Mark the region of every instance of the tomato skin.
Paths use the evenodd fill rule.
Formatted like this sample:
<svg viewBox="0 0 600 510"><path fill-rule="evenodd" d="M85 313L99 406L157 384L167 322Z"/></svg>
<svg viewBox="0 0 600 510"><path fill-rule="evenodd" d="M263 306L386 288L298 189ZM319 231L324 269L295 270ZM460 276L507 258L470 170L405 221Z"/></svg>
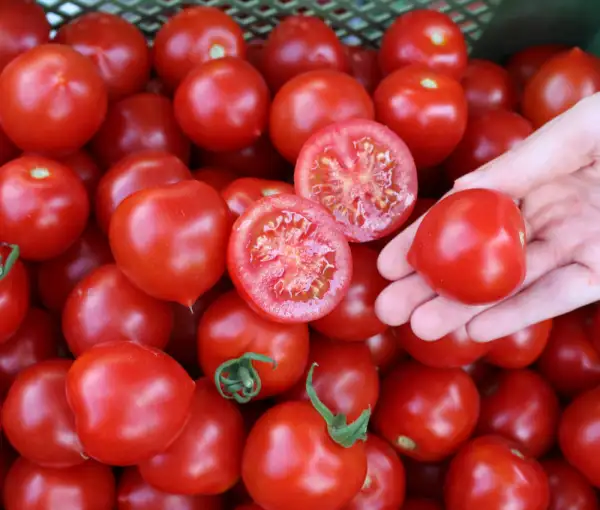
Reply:
<svg viewBox="0 0 600 510"><path fill-rule="evenodd" d="M239 176L232 171L220 168L216 168L206 167L207 168L202 168L193 172L193 178L199 181L204 182L209 185L214 189L219 192L223 191L227 186L239 178Z"/></svg>
<svg viewBox="0 0 600 510"><path fill-rule="evenodd" d="M365 342L370 351L372 360L380 374L386 374L399 362L405 358L406 353L400 346L396 334L396 328L388 328L383 332L368 338Z"/></svg>
<svg viewBox="0 0 600 510"><path fill-rule="evenodd" d="M19 154L19 150L8 137L4 132L0 124L0 165L3 165L9 161L16 158Z"/></svg>
<svg viewBox="0 0 600 510"><path fill-rule="evenodd" d="M346 46L345 49L350 62L351 74L371 95L373 93L382 78L382 73L379 64L377 51L369 48L364 48L353 46Z"/></svg>
<svg viewBox="0 0 600 510"><path fill-rule="evenodd" d="M304 143L317 131L328 125L345 120L354 119L374 119L375 114L373 102L366 91L354 78L338 71L326 70L318 70L301 74L288 81L274 97L270 114L270 136L275 147L289 162L294 163ZM308 103L311 108L305 108Z"/></svg>
<svg viewBox="0 0 600 510"><path fill-rule="evenodd" d="M546 44L528 47L518 52L511 57L505 66L507 70L520 90L522 90L526 84L537 72L542 65L548 60L558 54L569 49L568 46L557 44Z"/></svg>
<svg viewBox="0 0 600 510"><path fill-rule="evenodd" d="M477 114L492 110L513 110L518 104L518 95L516 87L507 70L492 61L481 59L472 59L468 64L465 73L462 78L461 83L464 88L470 114Z"/></svg>
<svg viewBox="0 0 600 510"><path fill-rule="evenodd" d="M460 369L447 369L426 367L415 362L406 362L397 367L383 379L379 400L372 422L375 429L401 453L420 461L439 461L454 453L473 431L477 422L479 411L479 397L476 386L468 375Z"/></svg>
<svg viewBox="0 0 600 510"><path fill-rule="evenodd" d="M88 152L84 150L79 150L72 153L56 158L57 161L72 169L78 176L81 180L88 194L88 198L92 201L95 195L96 189L102 175L100 168Z"/></svg>
<svg viewBox="0 0 600 510"><path fill-rule="evenodd" d="M448 16L437 11L416 9L399 16L384 34L379 55L380 65L385 75L410 64L418 64L423 65L437 72L456 79L461 79L467 65L467 46L463 35L458 25Z"/></svg>
<svg viewBox="0 0 600 510"><path fill-rule="evenodd" d="M542 466L547 475L550 489L550 502L548 510L597 510L599 507L597 495L589 483L582 474L563 460L554 459L550 459L542 462Z"/></svg>
<svg viewBox="0 0 600 510"><path fill-rule="evenodd" d="M497 301L509 295L521 285L525 276L525 225L519 209L509 196L492 190L480 189L469 189L449 195L432 207L420 224L407 257L409 263L428 283L437 293L465 304L483 304ZM489 270L491 263L494 271Z"/></svg>
<svg viewBox="0 0 600 510"><path fill-rule="evenodd" d="M0 322L0 345L8 341L19 329L26 317L30 303L30 288L29 279L26 268L21 261L17 260L8 273L0 282L0 315L2 319ZM2 250L2 257L4 261L8 253Z"/></svg>
<svg viewBox="0 0 600 510"><path fill-rule="evenodd" d="M380 122L386 125L406 143L410 150L418 169L429 168L441 163L454 150L464 134L467 123L467 104L464 92L459 82L452 78L415 64L398 69L381 81L373 96L376 118Z"/></svg>
<svg viewBox="0 0 600 510"><path fill-rule="evenodd" d="M360 440L349 448L344 448L333 441L330 437L323 419L309 402L285 402L266 411L253 427L247 439L242 460L242 478L253 500L260 506L270 510L305 510L309 508L340 509L349 503L362 487L367 471L366 446ZM327 485L310 484L305 481L327 479Z"/></svg>
<svg viewBox="0 0 600 510"><path fill-rule="evenodd" d="M166 449L182 431L189 417L195 384L180 365L162 351L130 342L115 342L95 346L76 359L67 375L66 391L69 404L74 413L77 433L88 455L106 464L123 466L136 464ZM151 391L159 382L161 388L160 392Z"/></svg>
<svg viewBox="0 0 600 510"><path fill-rule="evenodd" d="M402 510L443 510L442 505L435 501L427 499L407 499L402 507Z"/></svg>
<svg viewBox="0 0 600 510"><path fill-rule="evenodd" d="M232 182L222 190L221 195L226 202L233 217L236 218L245 212L248 207L256 201L261 198L281 193L294 194L294 187L290 184L280 181L274 181L247 177L237 179Z"/></svg>
<svg viewBox="0 0 600 510"><path fill-rule="evenodd" d="M590 326L588 329L588 333L594 347L600 352L600 307L596 306L594 311L590 319Z"/></svg>

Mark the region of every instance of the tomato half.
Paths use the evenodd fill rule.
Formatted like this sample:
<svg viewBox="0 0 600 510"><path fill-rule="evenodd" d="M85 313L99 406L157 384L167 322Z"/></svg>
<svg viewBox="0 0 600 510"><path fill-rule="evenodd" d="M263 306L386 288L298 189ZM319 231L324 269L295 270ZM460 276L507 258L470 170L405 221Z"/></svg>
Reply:
<svg viewBox="0 0 600 510"><path fill-rule="evenodd" d="M550 459L542 462L542 466L547 475L550 489L550 504L547 510L598 510L600 507L597 496L592 487L582 474L562 459Z"/></svg>
<svg viewBox="0 0 600 510"><path fill-rule="evenodd" d="M469 62L461 82L464 89L470 113L475 114L497 109L512 110L518 105L518 95L516 87L507 70L493 62L481 59L474 59Z"/></svg>
<svg viewBox="0 0 600 510"><path fill-rule="evenodd" d="M559 53L568 50L568 46L557 44L546 44L528 47L518 52L511 57L506 64L506 68L519 89L523 89L527 82L536 74L539 69L545 62Z"/></svg>
<svg viewBox="0 0 600 510"><path fill-rule="evenodd" d="M227 204L232 215L236 218L246 211L248 207L261 198L283 193L294 194L294 187L290 184L280 181L276 181L247 177L235 180L222 190L221 194Z"/></svg>
<svg viewBox="0 0 600 510"><path fill-rule="evenodd" d="M2 246L0 249L0 315L2 319L0 322L0 345L10 339L12 335L16 333L23 322L26 316L30 303L30 284L27 270L22 262L14 257L16 253L16 247L8 247Z"/></svg>

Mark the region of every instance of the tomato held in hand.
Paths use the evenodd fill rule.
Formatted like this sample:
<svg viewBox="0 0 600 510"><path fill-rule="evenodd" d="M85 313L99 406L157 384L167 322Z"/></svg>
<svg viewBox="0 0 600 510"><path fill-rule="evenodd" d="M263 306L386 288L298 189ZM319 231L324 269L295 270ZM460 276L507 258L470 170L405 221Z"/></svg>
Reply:
<svg viewBox="0 0 600 510"><path fill-rule="evenodd" d="M208 185L194 180L189 180L157 188L142 190L124 200L115 211L110 223L109 240L117 265L134 284L148 294L159 299L177 302L191 307L198 297L212 287L223 275L225 268L225 255L231 222L226 204L216 191Z"/></svg>
<svg viewBox="0 0 600 510"><path fill-rule="evenodd" d="M592 487L582 474L563 460L550 459L542 462L542 466L548 478L550 490L550 503L547 510L598 510L600 507L598 502L598 498Z"/></svg>
<svg viewBox="0 0 600 510"><path fill-rule="evenodd" d="M270 319L279 322L308 322L327 315L340 303L349 287L352 273L352 258L348 244L332 216L322 207L310 201L294 195L281 194L261 199L253 204L234 224L228 247L227 264L230 276L240 295L260 313Z"/></svg>
<svg viewBox="0 0 600 510"><path fill-rule="evenodd" d="M182 431L189 417L195 384L180 365L161 351L129 342L114 342L96 346L85 353L74 362L67 376L66 390L68 402L75 416L76 430L87 455L109 465L122 466L137 464L165 450Z"/></svg>
<svg viewBox="0 0 600 510"><path fill-rule="evenodd" d="M294 194L294 187L290 184L280 181L275 181L248 177L237 179L223 189L221 195L227 203L228 207L234 218L236 218L246 211L248 207L261 198L283 193Z"/></svg>
<svg viewBox="0 0 600 510"><path fill-rule="evenodd" d="M406 354L400 345L396 336L396 328L388 328L382 333L373 336L367 339L365 343L370 351L372 360L381 375L386 374L399 362L404 359Z"/></svg>
<svg viewBox="0 0 600 510"><path fill-rule="evenodd" d="M519 209L510 197L497 191L482 189L468 189L448 196L433 206L420 224L407 257L408 262L428 283L440 295L470 305L490 303L502 299L516 290L523 282L525 275L525 225Z"/></svg>
<svg viewBox="0 0 600 510"><path fill-rule="evenodd" d="M29 279L26 268L20 260L17 260L18 254L18 247L14 246L0 246L0 316L2 319L0 322L0 344L9 340L12 335L16 333L23 322L26 316L30 303L30 286Z"/></svg>
<svg viewBox="0 0 600 510"><path fill-rule="evenodd" d="M493 62L481 59L474 59L469 62L461 82L465 92L470 114L478 114L493 110L513 110L518 104L518 95L516 87L507 70Z"/></svg>
<svg viewBox="0 0 600 510"><path fill-rule="evenodd" d="M559 53L568 50L568 46L557 44L540 45L532 46L516 53L509 60L506 65L506 68L519 89L522 90L530 79L536 74L539 69L545 62Z"/></svg>
<svg viewBox="0 0 600 510"><path fill-rule="evenodd" d="M350 242L367 242L384 236L397 229L407 220L415 204L417 191L417 177L414 163L406 144L390 130L374 121L356 119L333 124L316 132L304 145L298 157L294 175L295 186L297 194L321 204L331 212Z"/></svg>
<svg viewBox="0 0 600 510"><path fill-rule="evenodd" d="M346 46L345 49L350 62L351 74L371 95L381 80L382 76L378 61L378 54L376 50L368 48L364 48L353 46Z"/></svg>

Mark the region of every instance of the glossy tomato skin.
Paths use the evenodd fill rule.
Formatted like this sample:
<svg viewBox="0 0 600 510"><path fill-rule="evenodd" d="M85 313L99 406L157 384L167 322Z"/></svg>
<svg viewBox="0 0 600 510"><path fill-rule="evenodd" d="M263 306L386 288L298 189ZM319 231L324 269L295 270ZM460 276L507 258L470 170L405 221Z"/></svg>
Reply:
<svg viewBox="0 0 600 510"><path fill-rule="evenodd" d="M372 360L380 374L386 374L399 362L405 358L406 354L398 341L396 333L396 328L388 328L382 333L373 336L367 339L365 343L370 351Z"/></svg>
<svg viewBox="0 0 600 510"><path fill-rule="evenodd" d="M57 161L72 169L78 176L81 180L88 194L90 202L94 199L95 193L102 174L101 170L99 166L87 151L83 150L79 150L67 155L61 156L56 158Z"/></svg>
<svg viewBox="0 0 600 510"><path fill-rule="evenodd" d="M482 436L471 441L465 445L451 462L445 485L445 505L447 510L470 510L474 508L492 508L496 509L513 508L532 510L543 510L548 508L549 500L549 490L547 478L539 462L522 455L513 443L498 436Z"/></svg>
<svg viewBox="0 0 600 510"><path fill-rule="evenodd" d="M0 124L0 165L3 165L9 161L15 158L19 155L19 150L4 132Z"/></svg>
<svg viewBox="0 0 600 510"><path fill-rule="evenodd" d="M464 89L470 113L477 114L492 110L512 110L518 105L518 93L516 87L507 70L495 63L488 60L478 59L473 59L469 62L461 82Z"/></svg>
<svg viewBox="0 0 600 510"><path fill-rule="evenodd" d="M439 294L466 304L484 304L500 300L515 291L523 282L525 275L525 225L519 209L509 196L492 190L480 189L469 189L449 195L433 206L420 224L407 257L409 263L428 283Z"/></svg>
<svg viewBox="0 0 600 510"><path fill-rule="evenodd" d="M542 466L547 475L550 489L550 502L548 510L596 510L600 507L598 502L598 498L592 487L582 474L562 459L550 459L542 462Z"/></svg>
<svg viewBox="0 0 600 510"><path fill-rule="evenodd" d="M380 66L385 74L389 74L396 70L411 64L420 64L440 73L456 79L461 79L467 65L467 46L463 35L458 25L451 20L447 15L433 10L421 10L417 9L406 13L396 19L384 34L379 55Z"/></svg>
<svg viewBox="0 0 600 510"><path fill-rule="evenodd" d="M161 351L129 342L123 341L98 345L86 352L74 362L67 376L66 391L69 404L75 416L76 430L87 455L109 465L123 466L136 464L166 449L182 431L189 417L195 384L180 365ZM153 390L160 383L160 392Z"/></svg>
<svg viewBox="0 0 600 510"><path fill-rule="evenodd" d="M367 92L354 78L341 72L329 70L318 70L304 73L293 78L284 85L274 97L270 115L270 136L275 147L289 162L294 163L304 143L318 130L333 123L351 119L373 119L375 114L373 103ZM308 103L311 107L307 108Z"/></svg>
<svg viewBox="0 0 600 510"><path fill-rule="evenodd" d="M355 46L348 46L345 48L350 62L351 74L371 95L373 93L382 78L382 73L378 61L378 54L376 50L368 48L363 48Z"/></svg>
<svg viewBox="0 0 600 510"><path fill-rule="evenodd" d="M414 362L407 362L398 366L383 380L378 405L373 418L373 427L401 453L420 461L439 461L454 453L468 438L475 428L479 412L479 397L476 386L470 377L461 369L431 368Z"/></svg>
<svg viewBox="0 0 600 510"><path fill-rule="evenodd" d="M225 268L225 255L231 220L226 204L216 191L207 184L192 179L161 187L143 190L127 198L116 210L110 223L109 240L117 265L134 284L148 294L159 299L177 302L190 307L199 296L212 287L223 275Z"/></svg>
<svg viewBox="0 0 600 510"><path fill-rule="evenodd" d="M0 316L3 318L0 322L0 344L9 340L18 330L25 318L30 304L30 286L29 279L26 268L20 260L17 260L10 270L0 282ZM3 261L7 259L8 253L2 249L1 253Z"/></svg>
<svg viewBox="0 0 600 510"><path fill-rule="evenodd" d="M194 171L192 174L194 179L205 183L209 185L218 192L222 191L233 182L239 178L239 176L233 172L229 170L221 168L205 167Z"/></svg>
<svg viewBox="0 0 600 510"><path fill-rule="evenodd" d="M545 62L559 53L568 50L568 47L560 44L547 44L528 47L514 54L508 61L505 67L520 90L522 90L528 81L536 74L539 69Z"/></svg>
<svg viewBox="0 0 600 510"><path fill-rule="evenodd" d="M376 119L390 128L408 145L418 169L429 168L442 162L455 148L460 141L465 131L467 122L467 104L464 92L459 82L454 79L416 64L401 68L384 78L375 91L373 98L375 106Z"/></svg>
<svg viewBox="0 0 600 510"><path fill-rule="evenodd" d="M242 214L249 206L259 199L264 197L282 193L294 194L294 187L290 184L280 181L274 181L249 177L236 179L222 190L221 194L226 202L233 217L236 218Z"/></svg>
<svg viewBox="0 0 600 510"><path fill-rule="evenodd" d="M199 6L186 8L168 20L156 34L153 51L154 66L157 73L168 88L174 90L192 69L205 62L223 57L234 57L245 58L246 50L242 30L232 18L219 9L211 7Z"/></svg>
<svg viewBox="0 0 600 510"><path fill-rule="evenodd" d="M309 402L285 402L266 411L253 427L247 439L242 460L242 479L253 500L260 506L269 510L304 510L308 508L344 508L362 488L367 472L366 446L360 440L349 448L345 448L332 441L322 418ZM327 480L327 485L317 485L306 480Z"/></svg>
<svg viewBox="0 0 600 510"><path fill-rule="evenodd" d="M71 46L77 51L91 60L95 65L106 86L110 100L114 101L141 91L144 87L150 76L151 63L149 50L144 35L136 26L117 15L103 12L86 13L60 28L54 40L59 43Z"/></svg>

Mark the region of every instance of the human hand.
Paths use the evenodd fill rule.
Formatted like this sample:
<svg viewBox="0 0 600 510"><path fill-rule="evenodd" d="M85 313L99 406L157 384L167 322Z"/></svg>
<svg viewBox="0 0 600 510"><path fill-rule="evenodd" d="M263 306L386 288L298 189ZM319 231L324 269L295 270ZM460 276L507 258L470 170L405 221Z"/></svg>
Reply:
<svg viewBox="0 0 600 510"><path fill-rule="evenodd" d="M405 260L419 223L415 222L391 241L382 251L378 260L379 271L386 278L393 281L379 296L376 302L376 313L384 323L394 326L410 321L415 334L425 340L435 340L465 325L470 336L476 341L489 341L515 332L540 321L560 315L600 299L600 92L584 100L540 129L512 150L455 182L452 192L469 188L489 188L504 192L519 200L527 231L526 263L527 271L524 283L516 293L501 302L483 306L469 306L437 295Z"/></svg>

